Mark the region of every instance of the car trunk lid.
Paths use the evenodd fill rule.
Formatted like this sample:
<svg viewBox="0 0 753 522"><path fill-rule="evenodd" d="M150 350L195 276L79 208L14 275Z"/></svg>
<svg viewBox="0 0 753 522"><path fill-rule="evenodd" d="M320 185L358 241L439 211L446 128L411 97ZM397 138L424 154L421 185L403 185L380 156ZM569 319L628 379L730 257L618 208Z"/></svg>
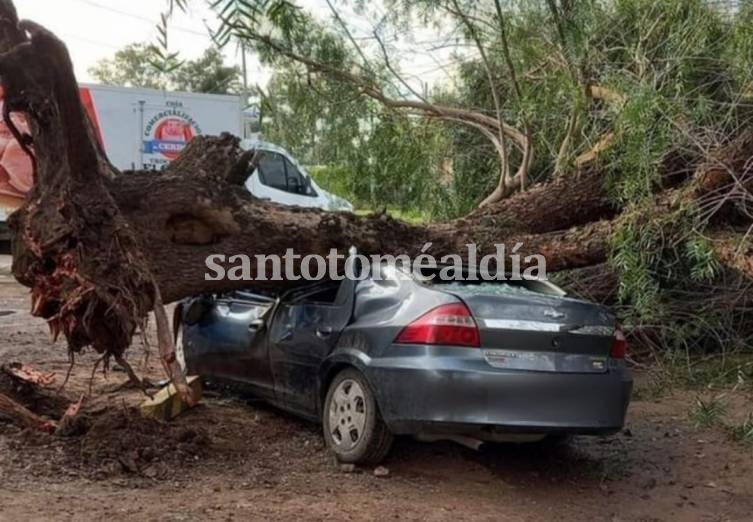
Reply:
<svg viewBox="0 0 753 522"><path fill-rule="evenodd" d="M491 366L516 370L544 371L574 373L606 373L609 354L614 342L615 319L603 306L563 297L561 293L523 281L518 282L494 281L459 281L439 282L432 285L437 289L454 295L462 300L468 306L478 325L482 348L487 361Z"/></svg>

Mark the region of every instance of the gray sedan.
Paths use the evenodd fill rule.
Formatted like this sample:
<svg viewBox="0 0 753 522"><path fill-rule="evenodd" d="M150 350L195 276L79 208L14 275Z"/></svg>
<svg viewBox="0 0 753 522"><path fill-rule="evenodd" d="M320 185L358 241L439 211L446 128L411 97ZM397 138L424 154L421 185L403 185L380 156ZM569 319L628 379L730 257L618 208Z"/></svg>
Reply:
<svg viewBox="0 0 753 522"><path fill-rule="evenodd" d="M326 443L341 462L375 464L387 455L394 435L407 434L430 440L445 438L463 441L526 441L571 434L603 435L619 431L623 425L633 382L625 363L625 338L614 318L605 307L566 297L563 291L546 281L424 281L389 265L381 271L381 279L325 281L272 297L238 291L222 295L203 295L182 301L175 311L176 348L178 359L188 372L243 384L255 395L299 416L322 423Z"/></svg>

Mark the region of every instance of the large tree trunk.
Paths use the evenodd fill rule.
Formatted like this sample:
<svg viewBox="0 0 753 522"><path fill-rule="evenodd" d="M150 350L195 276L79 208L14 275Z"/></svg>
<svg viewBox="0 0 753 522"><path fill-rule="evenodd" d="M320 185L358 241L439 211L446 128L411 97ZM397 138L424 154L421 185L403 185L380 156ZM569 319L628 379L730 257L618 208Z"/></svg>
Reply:
<svg viewBox="0 0 753 522"><path fill-rule="evenodd" d="M427 252L438 258L448 254L463 254L466 243L478 244L479 256L495 252L495 244L522 245L517 255L542 254L550 271L586 267L606 261L609 237L619 216L604 191L600 172L595 168L576 176L561 177L453 222L420 226L406 224L382 215L363 216L280 206L253 198L242 185L251 157L240 149L237 139L230 136L196 138L165 172L116 172L97 145L80 103L70 60L64 45L51 34L33 23L18 24L11 1L0 0L2 23L0 70L8 110L24 112L30 123L31 135L17 137L33 149L36 182L23 207L12 216L11 225L14 236L14 276L32 289L33 314L47 319L54 333L63 332L72 351L91 345L98 351L120 359L135 330L151 310L156 312L162 357L169 374L176 371L162 304L193 294L249 286L249 281L205 280L207 257L214 254L280 255L293 248L298 255L327 254L334 248L344 255L352 245L362 254L418 255L427 243L432 243ZM706 176L697 181L691 195L703 193L703 187L719 184L719 176ZM267 281L253 284L280 287L289 281ZM739 155L746 159L753 155L743 147ZM256 263L251 264L251 277L256 278Z"/></svg>
<svg viewBox="0 0 753 522"><path fill-rule="evenodd" d="M186 150L186 154L197 154L199 161L193 162L190 168L178 161L160 175L150 172L129 173L117 177L111 185L111 192L119 208L139 238L149 266L166 300L170 301L202 291L215 291L250 285L247 281L204 281L206 258L213 254L277 255L283 256L288 248L301 255L316 254L325 256L334 248L344 255L352 245L363 255L385 254L417 256L428 242L432 245L425 251L438 259L444 255L467 252L466 244L475 242L479 247L478 256L495 252L494 243L523 244L517 252L523 258L530 254L542 254L551 270L597 263L605 258L605 241L611 225L608 221L586 222L585 226L539 234L530 234L527 226L509 225L504 214L495 219L483 214L449 223L420 226L411 225L380 214L362 217L347 213L330 213L319 210L279 206L253 198L242 185L233 184L223 175L209 179L200 173L209 171L200 166L201 162L214 166L220 174L234 172L235 162L242 154L234 137L224 136L220 138L196 138ZM226 151L224 164L219 162L211 150L216 147ZM259 281L258 286L282 286L287 282ZM534 206L539 194L532 191L529 205ZM253 262L251 276L256 279L256 262Z"/></svg>

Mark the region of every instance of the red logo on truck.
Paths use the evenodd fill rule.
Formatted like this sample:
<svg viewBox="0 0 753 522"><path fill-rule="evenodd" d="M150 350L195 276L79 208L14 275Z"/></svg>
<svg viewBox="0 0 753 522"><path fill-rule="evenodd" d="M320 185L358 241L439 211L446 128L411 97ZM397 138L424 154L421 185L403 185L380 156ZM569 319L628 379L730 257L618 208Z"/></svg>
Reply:
<svg viewBox="0 0 753 522"><path fill-rule="evenodd" d="M186 112L177 108L170 108L158 113L146 123L144 131L143 151L147 154L158 154L170 161L176 158L194 136L201 134L201 130L194 119Z"/></svg>
<svg viewBox="0 0 753 522"><path fill-rule="evenodd" d="M157 124L154 131L154 152L158 152L167 158L171 160L175 159L188 142L194 137L194 133L190 123L182 118L171 117L164 119Z"/></svg>

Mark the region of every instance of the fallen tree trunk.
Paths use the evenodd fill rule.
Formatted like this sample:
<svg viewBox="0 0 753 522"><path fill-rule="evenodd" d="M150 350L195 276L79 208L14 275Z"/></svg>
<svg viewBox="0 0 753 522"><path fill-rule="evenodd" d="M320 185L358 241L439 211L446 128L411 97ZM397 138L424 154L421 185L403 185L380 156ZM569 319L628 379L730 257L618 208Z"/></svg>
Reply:
<svg viewBox="0 0 753 522"><path fill-rule="evenodd" d="M604 259L606 242L611 226L608 221L598 221L579 227L540 234L527 233L525 227L505 227L483 215L451 223L417 226L397 221L385 215L360 217L347 213L330 213L315 209L285 207L257 200L250 196L242 185L234 185L223 178L207 182L200 167L186 170L179 164L158 175L151 173L130 173L116 178L112 185L112 194L119 208L142 242L143 252L166 301L171 301L203 291L218 291L250 285L247 281L206 281L203 274L208 273L205 261L209 255L222 254L228 257L238 254L283 256L289 248L303 256L313 254L325 256L334 248L343 255L353 245L364 255L385 254L417 256L428 242L432 244L425 252L436 257L467 252L466 243L478 244L478 256L495 252L494 243L523 244L517 252L522 258L532 254L542 254L551 270L593 264ZM186 150L188 154L221 145L225 148L238 141L229 136L218 138L196 138ZM257 281L253 284L260 287L282 287L287 282ZM241 150L236 150L226 158L242 157ZM255 280L258 275L254 261L250 274ZM225 172L233 172L234 164L224 165ZM210 152L206 162L215 163Z"/></svg>
<svg viewBox="0 0 753 522"><path fill-rule="evenodd" d="M80 101L70 59L62 42L34 22L18 22L11 1L0 1L3 35L0 68L5 95L5 118L14 134L34 159L35 183L22 208L13 214L9 223L15 237L13 273L20 282L32 288L32 313L47 320L54 336L63 333L74 353L87 345L124 363L122 356L136 330L151 310L156 313L162 359L168 373L179 377L162 304L194 293L248 286L248 281L205 281L206 258L213 254L284 255L289 248L303 256L313 254L327 255L333 247L344 254L352 245L365 254L418 254L431 242L429 253L437 257L464 251L466 243L477 243L480 255L495 252L494 243L523 243L518 255L543 254L552 270L603 261L610 222L598 221L568 231L554 225L547 234L530 235L531 226L521 224L505 227L483 215L449 224L414 226L379 215L365 217L327 213L319 210L283 207L255 199L242 186L251 159L231 136L196 139L164 173L118 173L109 163L94 138ZM8 117L11 111L25 113L31 134L22 135ZM535 209L537 198L546 197L546 191L532 191L528 205ZM267 284L278 287L288 283L272 281ZM252 264L251 278L258 277Z"/></svg>
<svg viewBox="0 0 753 522"><path fill-rule="evenodd" d="M6 97L6 111L23 111L30 122L31 136L17 136L21 143L34 143L35 184L24 206L12 216L10 224L15 236L13 271L18 280L32 288L32 312L48 320L54 335L63 332L73 352L91 344L96 350L120 359L135 330L151 309L162 319L160 297L169 302L198 292L248 286L248 281L205 281L206 260L211 254L284 255L289 248L303 255L327 255L333 247L344 254L351 245L366 254L388 253L418 255L428 242L436 257L464 251L466 242L479 244L479 255L495 252L494 242L523 243L519 255L543 254L551 269L590 264L604 259L609 222L595 222L578 229L526 236L526 227L508 227L504 236L498 223L483 216L445 225L413 226L382 216L360 218L349 214L333 214L311 209L282 207L252 198L241 184L250 159L231 136L196 139L164 173L132 173L120 176L107 162L92 136L77 94L77 87L65 46L45 29L25 21L17 27L11 4L4 3L6 40L0 66ZM175 370L169 334L160 333L160 351L169 374ZM258 277L253 263L251 277ZM286 282L268 282L279 287ZM165 320L157 321L164 331Z"/></svg>
<svg viewBox="0 0 753 522"><path fill-rule="evenodd" d="M509 229L531 233L544 233L587 224L596 221L614 217L619 211L605 189L605 181L603 172L595 168L589 168L575 175L555 177L552 181L534 186L523 192L518 193L498 202L478 209L465 218L471 222L481 222L488 220L496 222L499 229Z"/></svg>

